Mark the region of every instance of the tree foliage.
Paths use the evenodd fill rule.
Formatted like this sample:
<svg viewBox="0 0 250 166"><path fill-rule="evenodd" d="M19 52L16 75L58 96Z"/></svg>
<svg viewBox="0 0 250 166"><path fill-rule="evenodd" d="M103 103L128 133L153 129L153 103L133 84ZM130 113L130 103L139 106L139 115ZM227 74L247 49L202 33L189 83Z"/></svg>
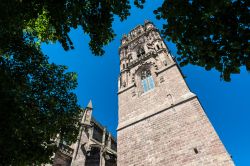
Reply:
<svg viewBox="0 0 250 166"><path fill-rule="evenodd" d="M77 99L75 94L71 92L77 85L76 77L75 73L65 72L66 67L48 63L48 58L45 56L36 48L35 43L27 45L23 43L16 43L17 49L14 54L11 53L2 55L0 58L0 108L0 131L1 135L0 140L0 165L24 165L39 164L48 162L56 149L56 140L57 134L69 143L76 140L78 129L79 108L77 104ZM29 50L25 53L20 48L24 51Z"/></svg>
<svg viewBox="0 0 250 166"><path fill-rule="evenodd" d="M162 6L154 11L158 19L163 19L167 21L163 26L162 35L176 44L178 50L180 65L183 66L189 64L197 65L203 67L207 70L214 68L220 72L221 72L221 78L226 81L230 81L230 75L234 73L240 73L240 67L244 65L249 72L250 70L250 47L249 43L250 37L250 3L246 0L226 0L218 1L212 0L208 1L196 0L165 0Z"/></svg>
<svg viewBox="0 0 250 166"><path fill-rule="evenodd" d="M102 47L110 42L115 36L112 28L112 24L115 15L119 16L121 20L125 19L129 14L130 6L128 0L115 1L117 0L64 0L60 1L50 0L46 0L42 1L38 0L31 1L25 0L2 0L0 4L0 111L0 123L1 127L0 148L0 165L37 165L48 162L53 153L56 149L55 140L59 133L61 138L68 143L75 141L78 131L78 120L80 112L76 96L72 91L77 85L75 73L69 73L65 72L67 67L48 63L48 59L40 50L40 44L43 42L59 42L65 50L74 49L73 44L68 34L72 28L82 28L84 32L90 36L89 46L93 53L101 56L104 52Z"/></svg>
<svg viewBox="0 0 250 166"><path fill-rule="evenodd" d="M73 0L64 0L58 1L52 0L46 0L42 1L36 0L32 1L24 0L2 0L0 6L0 39L1 51L11 43L16 40L16 36L24 36L32 37L40 42L59 41L65 50L72 49L74 48L73 44L68 34L71 28L82 28L84 32L90 36L89 46L93 53L97 55L102 55L104 52L102 47L111 41L115 36L111 26L115 15L119 16L121 20L125 19L129 14L130 4L129 6L129 1L125 0L115 1L117 0Z"/></svg>

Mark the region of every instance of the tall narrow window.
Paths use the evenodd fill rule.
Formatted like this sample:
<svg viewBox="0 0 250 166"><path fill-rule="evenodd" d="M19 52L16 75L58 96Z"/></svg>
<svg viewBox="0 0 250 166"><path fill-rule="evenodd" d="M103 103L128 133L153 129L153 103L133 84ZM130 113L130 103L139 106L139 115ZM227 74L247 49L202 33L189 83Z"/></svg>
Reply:
<svg viewBox="0 0 250 166"><path fill-rule="evenodd" d="M142 70L141 77L141 81L144 93L145 92L146 92L154 88L155 86L153 78L151 74L150 70L144 70L143 72Z"/></svg>
<svg viewBox="0 0 250 166"><path fill-rule="evenodd" d="M145 54L145 51L143 47L141 46L137 51L137 55L138 59L140 56Z"/></svg>

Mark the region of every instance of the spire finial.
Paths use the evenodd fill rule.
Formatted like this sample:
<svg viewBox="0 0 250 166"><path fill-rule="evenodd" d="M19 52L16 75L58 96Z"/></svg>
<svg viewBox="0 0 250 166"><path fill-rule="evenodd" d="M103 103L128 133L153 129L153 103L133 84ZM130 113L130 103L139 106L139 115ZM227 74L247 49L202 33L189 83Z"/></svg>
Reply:
<svg viewBox="0 0 250 166"><path fill-rule="evenodd" d="M87 106L87 108L93 109L91 108L93 108L92 105L92 101L90 100Z"/></svg>

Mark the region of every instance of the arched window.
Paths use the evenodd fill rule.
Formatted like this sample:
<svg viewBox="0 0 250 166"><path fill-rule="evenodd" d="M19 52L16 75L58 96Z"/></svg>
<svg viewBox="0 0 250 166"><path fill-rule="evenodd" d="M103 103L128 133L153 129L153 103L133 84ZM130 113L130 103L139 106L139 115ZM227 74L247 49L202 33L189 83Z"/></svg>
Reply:
<svg viewBox="0 0 250 166"><path fill-rule="evenodd" d="M154 88L155 86L153 78L151 74L150 70L143 70L141 73L141 81L144 93L145 92L146 92Z"/></svg>

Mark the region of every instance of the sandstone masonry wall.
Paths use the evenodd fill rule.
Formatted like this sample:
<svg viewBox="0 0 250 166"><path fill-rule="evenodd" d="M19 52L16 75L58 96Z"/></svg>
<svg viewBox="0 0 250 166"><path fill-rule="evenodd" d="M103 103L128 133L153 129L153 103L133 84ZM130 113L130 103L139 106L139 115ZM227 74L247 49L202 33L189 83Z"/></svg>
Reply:
<svg viewBox="0 0 250 166"><path fill-rule="evenodd" d="M194 165L229 166L234 165L230 157L213 128L197 99L198 98L194 98L189 101L164 111L158 114L143 120L133 125L127 127L118 132L118 166L130 166L134 165L141 166L177 166ZM194 152L196 148L197 152Z"/></svg>

